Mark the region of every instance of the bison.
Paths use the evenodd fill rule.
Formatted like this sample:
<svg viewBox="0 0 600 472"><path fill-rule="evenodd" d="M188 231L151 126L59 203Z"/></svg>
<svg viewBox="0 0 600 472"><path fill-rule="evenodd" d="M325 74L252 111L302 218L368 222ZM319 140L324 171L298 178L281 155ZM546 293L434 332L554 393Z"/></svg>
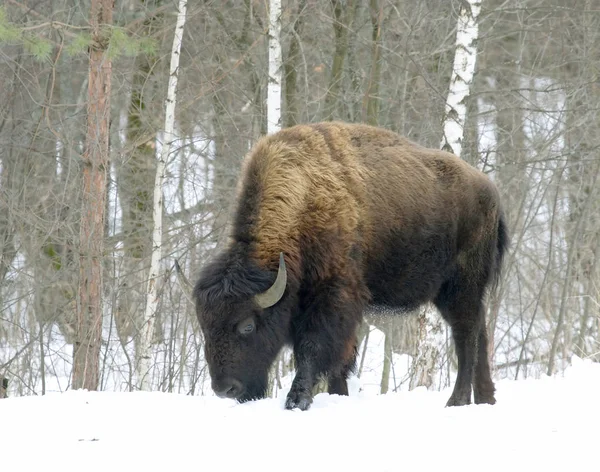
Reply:
<svg viewBox="0 0 600 472"><path fill-rule="evenodd" d="M244 160L227 246L202 269L193 294L214 392L219 396L243 401L265 397L270 366L284 345L293 346L296 374L286 400L286 409L308 409L312 402L312 390L319 378L327 378L329 394L348 395L347 379L355 366L357 347L356 333L365 308L371 304L411 310L431 300L451 327L458 360L457 380L447 406L469 405L473 386L475 403L495 404L495 388L490 373L485 317L484 296L498 276L508 239L497 189L487 176L448 152L426 148L387 130L360 124L332 122L293 126L260 139Z"/></svg>

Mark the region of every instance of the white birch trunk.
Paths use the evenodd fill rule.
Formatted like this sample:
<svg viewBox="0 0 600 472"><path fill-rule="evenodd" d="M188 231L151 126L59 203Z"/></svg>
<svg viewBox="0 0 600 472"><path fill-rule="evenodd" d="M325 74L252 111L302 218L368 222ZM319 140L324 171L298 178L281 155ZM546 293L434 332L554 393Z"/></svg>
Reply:
<svg viewBox="0 0 600 472"><path fill-rule="evenodd" d="M432 305L428 305L420 310L418 317L418 345L417 354L413 361L410 381L409 386L411 390L422 385L430 389L434 384L434 377L438 367L439 355L439 349L438 347L441 343L441 336L443 329L441 318Z"/></svg>
<svg viewBox="0 0 600 472"><path fill-rule="evenodd" d="M446 105L441 148L449 150L460 157L461 155L466 115L466 99L470 93L474 75L476 60L476 43L478 36L478 18L481 8L481 1L475 0L465 0L460 10L458 22L454 63Z"/></svg>
<svg viewBox="0 0 600 472"><path fill-rule="evenodd" d="M163 183L165 175L166 163L174 137L174 128L177 84L178 78L180 53L186 17L187 0L180 0L172 49L166 105L164 140L157 166L154 188L153 213L153 234L151 263L148 281L146 304L144 318L140 334L137 380L140 390L150 390L150 374L151 344L154 334L156 314L156 310L158 303L158 280L160 269L160 261L162 257L162 241Z"/></svg>
<svg viewBox="0 0 600 472"><path fill-rule="evenodd" d="M281 93L282 71L282 53L280 36L281 34L281 0L269 0L269 64L267 96L267 133L271 134L281 130Z"/></svg>
<svg viewBox="0 0 600 472"><path fill-rule="evenodd" d="M477 21L481 7L481 0L465 0L460 11L458 22L454 63L445 110L441 148L461 156L466 116L466 99L470 93L474 75L476 59L476 48L475 43L478 37L478 25ZM419 313L419 344L418 353L413 363L410 385L410 389L420 386L432 387L435 371L438 367L439 353L438 347L442 341L441 336L443 331L440 317L430 304Z"/></svg>

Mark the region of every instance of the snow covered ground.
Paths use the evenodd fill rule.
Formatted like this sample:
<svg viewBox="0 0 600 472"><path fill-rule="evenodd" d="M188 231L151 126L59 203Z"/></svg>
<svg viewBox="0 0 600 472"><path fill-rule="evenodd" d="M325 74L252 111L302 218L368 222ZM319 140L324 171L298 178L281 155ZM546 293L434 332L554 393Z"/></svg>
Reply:
<svg viewBox="0 0 600 472"><path fill-rule="evenodd" d="M353 379L351 397L319 395L308 412L283 410L284 396L243 404L217 398L146 392L122 393L73 391L49 394L43 397L21 397L0 400L0 471L172 471L179 470L238 471L378 471L429 470L452 471L499 470L508 471L599 470L598 433L600 422L600 364L576 359L562 376L537 380L501 381L497 384L497 404L454 408L443 407L451 391L434 392L418 389L414 391L375 395L367 389L359 392L360 380Z"/></svg>

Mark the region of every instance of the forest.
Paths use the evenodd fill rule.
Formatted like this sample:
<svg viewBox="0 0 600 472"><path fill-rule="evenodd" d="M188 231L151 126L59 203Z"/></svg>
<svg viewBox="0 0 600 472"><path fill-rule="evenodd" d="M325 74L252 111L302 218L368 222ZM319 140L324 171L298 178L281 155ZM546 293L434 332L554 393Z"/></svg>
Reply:
<svg viewBox="0 0 600 472"><path fill-rule="evenodd" d="M77 389L115 391L150 390L209 396L210 380L203 353L203 340L182 274L193 282L203 264L224 244L242 159L260 137L282 127L331 120L368 123L393 130L427 147L448 149L490 176L500 191L512 240L498 287L489 297L487 319L494 379L519 379L561 373L575 357L600 362L600 265L596 263L600 250L600 159L600 3L592 0L5 0L0 9L0 374L2 396L28 396ZM404 316L368 311L360 331L358 376L370 374L381 393L423 386L438 390L451 386L457 369L450 331L430 307ZM272 394L289 383L294 358L284 350L272 370Z"/></svg>

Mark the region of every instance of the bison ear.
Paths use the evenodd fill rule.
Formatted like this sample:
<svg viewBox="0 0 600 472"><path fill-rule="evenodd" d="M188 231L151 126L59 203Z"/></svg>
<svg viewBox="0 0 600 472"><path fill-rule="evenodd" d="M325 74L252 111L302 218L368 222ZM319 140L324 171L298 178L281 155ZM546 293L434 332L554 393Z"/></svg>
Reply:
<svg viewBox="0 0 600 472"><path fill-rule="evenodd" d="M262 293L255 295L254 299L259 306L264 309L274 305L283 297L287 282L287 272L283 253L280 253L279 266L276 280L271 287Z"/></svg>

